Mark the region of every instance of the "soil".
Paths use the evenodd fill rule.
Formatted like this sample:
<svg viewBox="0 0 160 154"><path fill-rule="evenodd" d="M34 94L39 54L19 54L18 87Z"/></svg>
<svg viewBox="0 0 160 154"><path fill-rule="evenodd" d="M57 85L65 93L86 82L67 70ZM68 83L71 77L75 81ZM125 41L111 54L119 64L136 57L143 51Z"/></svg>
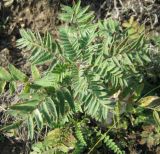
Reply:
<svg viewBox="0 0 160 154"><path fill-rule="evenodd" d="M5 136L1 137L0 144L0 154L20 154L25 153L25 148L26 150L25 146L25 143L21 141L15 140L17 139L12 138L4 137Z"/></svg>
<svg viewBox="0 0 160 154"><path fill-rule="evenodd" d="M20 68L25 72L28 72L28 68L26 64L26 58L29 54L16 48L16 39L20 38L19 29L22 28L29 28L34 31L38 31L42 33L46 31L50 31L54 35L56 31L56 25L58 24L57 15L61 4L65 4L69 5L75 2L72 0L26 0L28 1L23 0L19 1L14 0L13 4L11 6L5 7L3 1L0 2L0 66L7 67L8 63L11 63ZM122 22L127 19L132 15L140 22L143 23L145 22L149 29L153 29L158 32L160 32L160 16L159 12L160 8L160 0L152 1L154 0L116 0L116 4L113 0L82 0L82 6L90 5L92 10L94 10L97 18L106 18L111 17L116 18ZM3 136L3 142L0 137L0 154L16 154L25 153L26 142L25 144L20 140L13 139L12 137ZM0 99L0 104L4 103L8 104L7 99L4 100ZM2 119L2 114L0 114L0 119Z"/></svg>

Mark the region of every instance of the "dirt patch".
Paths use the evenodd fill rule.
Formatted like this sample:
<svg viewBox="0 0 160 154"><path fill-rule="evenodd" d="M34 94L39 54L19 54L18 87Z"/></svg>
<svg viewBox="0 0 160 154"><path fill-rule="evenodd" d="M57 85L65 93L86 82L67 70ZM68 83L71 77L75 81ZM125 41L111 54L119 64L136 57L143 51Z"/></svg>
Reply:
<svg viewBox="0 0 160 154"><path fill-rule="evenodd" d="M13 138L9 138L5 136L2 136L1 134L0 139L0 154L23 154L21 153L25 154L26 153L24 149L25 149L26 146L24 142L23 141L19 141Z"/></svg>

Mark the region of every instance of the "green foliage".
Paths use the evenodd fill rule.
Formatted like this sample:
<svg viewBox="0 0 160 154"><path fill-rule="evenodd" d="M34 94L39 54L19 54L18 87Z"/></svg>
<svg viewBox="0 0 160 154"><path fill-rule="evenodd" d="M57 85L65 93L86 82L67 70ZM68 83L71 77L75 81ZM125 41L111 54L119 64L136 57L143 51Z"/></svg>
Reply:
<svg viewBox="0 0 160 154"><path fill-rule="evenodd" d="M84 153L83 152L84 148L88 145L87 144L83 136L82 129L81 131L81 126L80 125L82 124L78 123L76 125L75 132L78 142L76 144L75 149L73 153L76 154Z"/></svg>
<svg viewBox="0 0 160 154"><path fill-rule="evenodd" d="M13 80L17 80L23 82L27 81L27 76L23 73L17 69L17 68L10 64L9 65L8 67L11 74L13 78Z"/></svg>
<svg viewBox="0 0 160 154"><path fill-rule="evenodd" d="M102 134L101 131L99 131L96 133L98 134L96 135L101 137L101 140L103 140L105 144L110 150L114 151L115 154L124 154L125 152L121 150L120 149L115 142L111 139L109 138L111 137L105 134Z"/></svg>
<svg viewBox="0 0 160 154"><path fill-rule="evenodd" d="M89 11L89 6L85 7L86 8L81 8L81 3L80 1L72 7L67 6L63 6L62 9L62 13L59 14L59 18L60 20L66 22L64 23L69 23L76 27L78 26L80 28L87 28L88 24L92 24L89 22L92 21L94 17L93 12Z"/></svg>
<svg viewBox="0 0 160 154"><path fill-rule="evenodd" d="M0 79L6 81L10 81L11 80L11 76L9 72L6 71L8 70L3 69L5 68L0 67Z"/></svg>
<svg viewBox="0 0 160 154"><path fill-rule="evenodd" d="M136 72L135 78L139 73L137 68L140 64L143 66L145 61L149 59L147 56L146 50L144 34L137 38L131 42L126 34L118 29L118 23L111 19L95 24L97 26L91 27L87 24L93 24L93 13L88 13L88 7L81 10L79 3L72 8L70 7L64 7L63 11L60 15L60 19L70 23L70 24L60 28L59 32L60 38L55 41L60 48L56 48L56 45L52 39L51 35L48 33L43 37L37 32L35 34L29 30L22 30L20 31L22 38L17 41L17 45L19 48L31 51L31 55L29 60L33 65L38 64L42 64L51 60L53 66L51 70L50 69L39 78L29 85L29 90L27 95L29 96L31 91L35 95L41 88L41 93L45 93L42 99L36 100L32 99L17 106L21 106L18 111L21 112L21 110L24 106L29 110L26 112L33 112L36 120L40 128L43 126L43 122L40 110L45 111L43 116L49 120L46 121L50 122L47 107L44 99L48 94L43 91L49 90L45 88L49 88L53 89L52 95L47 97L54 98L53 102L60 107L56 107L60 109L57 113L61 112L62 116L64 113L64 106L65 102L68 102L71 108L74 106L72 100L76 98L83 107L85 112L98 120L102 120L107 118L108 112L112 107L113 102L108 94L116 88L120 89L128 85L128 83L135 72ZM9 65L9 69L14 80L18 80L23 82L26 80L26 76L12 65ZM68 87L63 87L63 83L68 79L71 84L65 86L70 86L72 93L72 97L70 93L66 93ZM60 65L66 65L63 70L58 70ZM32 66L32 71L33 79L35 79L35 71ZM85 30L83 27L79 27L80 24L85 25ZM60 81L59 77L63 72L63 76ZM74 21L72 26L72 22L68 21L70 18ZM18 109L13 106L12 110ZM115 33L114 35L110 35L110 33ZM99 38L99 42L95 41ZM74 29L76 26L76 32ZM109 32L110 28L112 32ZM37 109L38 107L42 109Z"/></svg>
<svg viewBox="0 0 160 154"><path fill-rule="evenodd" d="M67 6L63 6L59 18L64 24L58 28L58 38L53 39L51 33L42 34L28 30L20 30L21 37L17 42L17 47L30 52L30 56L28 60L31 67L31 77L26 75L14 66L9 63L8 70L0 67L0 92L4 92L7 84L9 84L10 94L14 94L18 87L18 83L21 83L20 88L20 92L18 93L19 101L8 107L7 113L17 119L16 123L20 124L28 128L28 139L34 140L36 131L38 134L43 132L43 128L49 128L51 130L42 142L36 143L33 147L33 153L68 153L70 150L63 141L64 137L63 135L68 133L62 129L68 124L75 124L75 136L77 140L71 150L75 149L73 153L83 153L90 145L88 144L81 126L77 121L78 116L82 114L87 117L105 125L109 120L110 116L112 121L117 129L121 128L119 124L121 119L121 114L128 111L120 111L124 108L119 105L129 103L129 99L133 102L138 99L142 90L139 85L142 83L144 77L141 70L145 69L148 62L150 62L149 53L149 45L144 31L134 32L134 38L131 33L121 27L118 21L110 18L109 19L96 22L94 19L94 13L89 11L89 7L81 8L80 1L72 7ZM108 135L100 133L97 134L107 147L115 153L120 154L124 153ZM20 125L13 125L1 128L2 131L19 127ZM39 72L39 66L45 64L48 68ZM158 113L154 111L154 117L157 123L159 120ZM132 114L131 109L128 112Z"/></svg>
<svg viewBox="0 0 160 154"><path fill-rule="evenodd" d="M75 134L76 132L76 136L79 141L82 145L86 146L87 144L84 138L81 130L80 131L81 126L80 128L80 123L77 123L76 129Z"/></svg>
<svg viewBox="0 0 160 154"><path fill-rule="evenodd" d="M31 55L29 59L32 63L33 64L42 64L49 61L53 58L53 54L55 51L55 46L56 46L52 39L51 35L48 33L42 38L38 32L34 34L31 30L27 30L22 29L21 31L20 29L20 33L22 37L22 38L17 41L17 45L21 50L22 48L28 51L32 51Z"/></svg>
<svg viewBox="0 0 160 154"><path fill-rule="evenodd" d="M66 153L73 149L75 145L76 140L75 139L73 135L72 136L71 132L66 132L66 131L62 129L57 128L49 132L45 138L44 138L43 142L39 142L34 145L33 144L32 150L33 148L33 152L30 153L33 154L42 154L40 153L47 154L55 153L57 154L62 153Z"/></svg>
<svg viewBox="0 0 160 154"><path fill-rule="evenodd" d="M157 111L154 111L153 114L155 120L158 126L160 127L160 119L159 115Z"/></svg>
<svg viewBox="0 0 160 154"><path fill-rule="evenodd" d="M37 67L35 66L37 65L32 65L31 67L31 71L33 80L37 80L37 79L41 78L40 72L39 71Z"/></svg>
<svg viewBox="0 0 160 154"><path fill-rule="evenodd" d="M3 93L5 89L6 83L6 81L0 81L0 93Z"/></svg>

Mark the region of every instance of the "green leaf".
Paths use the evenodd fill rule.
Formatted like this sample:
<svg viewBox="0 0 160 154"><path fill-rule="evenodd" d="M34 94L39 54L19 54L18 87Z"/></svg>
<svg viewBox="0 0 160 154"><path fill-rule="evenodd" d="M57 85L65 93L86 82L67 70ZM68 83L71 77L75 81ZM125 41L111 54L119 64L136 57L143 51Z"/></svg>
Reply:
<svg viewBox="0 0 160 154"><path fill-rule="evenodd" d="M26 82L24 85L24 86L22 90L21 94L29 93L31 88L31 84Z"/></svg>
<svg viewBox="0 0 160 154"><path fill-rule="evenodd" d="M15 129L19 127L22 123L22 121L18 121L18 122L13 123L0 128L0 132L3 131L7 132L8 131L12 129Z"/></svg>
<svg viewBox="0 0 160 154"><path fill-rule="evenodd" d="M40 76L41 78L40 73L37 67L35 66L37 65L31 65L31 69L32 75L33 80L36 80L40 78Z"/></svg>
<svg viewBox="0 0 160 154"><path fill-rule="evenodd" d="M6 84L6 81L0 81L0 94L4 92Z"/></svg>
<svg viewBox="0 0 160 154"><path fill-rule="evenodd" d="M56 80L53 73L50 73L48 74L42 78L35 81L34 84L39 85L37 86L48 87L52 87L56 84Z"/></svg>
<svg viewBox="0 0 160 154"><path fill-rule="evenodd" d="M72 27L80 27L78 28L88 27L91 23L94 17L94 13L90 11L89 10L89 6L85 7L86 8L81 8L81 3L79 0L78 3L73 6L74 7L64 6L62 8L62 13L59 14L59 19L66 22L67 23L71 23Z"/></svg>
<svg viewBox="0 0 160 154"><path fill-rule="evenodd" d="M78 13L80 8L81 2L82 1L78 1L77 4L76 3L73 7L75 15L76 14Z"/></svg>
<svg viewBox="0 0 160 154"><path fill-rule="evenodd" d="M42 112L44 116L45 119L47 120L48 124L51 124L51 116L47 107L46 102L43 102L42 107Z"/></svg>
<svg viewBox="0 0 160 154"><path fill-rule="evenodd" d="M151 60L147 55L143 54L142 57L146 62L151 62Z"/></svg>
<svg viewBox="0 0 160 154"><path fill-rule="evenodd" d="M16 87L16 82L13 81L9 83L10 96L11 95L13 95L14 91L15 93Z"/></svg>
<svg viewBox="0 0 160 154"><path fill-rule="evenodd" d="M75 109L75 107L73 99L69 91L67 90L63 90L65 98L69 104L71 108L71 109Z"/></svg>
<svg viewBox="0 0 160 154"><path fill-rule="evenodd" d="M153 116L156 123L160 128L160 117L158 112L154 110L153 112Z"/></svg>
<svg viewBox="0 0 160 154"><path fill-rule="evenodd" d="M28 138L32 140L34 136L34 124L32 115L30 114L28 117L28 123L27 121L28 127Z"/></svg>
<svg viewBox="0 0 160 154"><path fill-rule="evenodd" d="M22 37L18 40L17 41L17 45L19 49L24 49L32 52L30 57L29 60L33 64L44 64L44 63L52 60L53 55L52 55L56 48L56 46L54 42L52 40L52 36L48 33L43 37L41 36L39 32L34 33L30 30L26 30L22 29L21 28L20 33Z"/></svg>
<svg viewBox="0 0 160 154"><path fill-rule="evenodd" d="M58 90L57 93L57 97L59 101L59 105L61 114L63 115L65 110L65 99L62 91Z"/></svg>
<svg viewBox="0 0 160 154"><path fill-rule="evenodd" d="M27 93L23 93L19 95L19 99L20 98L24 100L34 100L35 102L35 100L40 102L40 101L44 100L45 96L45 94L41 93L32 93L34 94Z"/></svg>
<svg viewBox="0 0 160 154"><path fill-rule="evenodd" d="M34 112L34 114L38 128L41 130L43 127L43 119L41 114L39 110L37 108Z"/></svg>
<svg viewBox="0 0 160 154"><path fill-rule="evenodd" d="M72 30L65 28L61 28L60 31L60 39L61 39L64 50L64 53L65 57L72 61L73 61L78 58L79 54L80 54L79 45L78 39L76 38L75 37L74 41L72 37L74 36L69 36L73 33L69 32Z"/></svg>
<svg viewBox="0 0 160 154"><path fill-rule="evenodd" d="M35 111L35 109L39 103L39 101L35 100L30 100L32 101L28 101L23 103L16 104L11 106L10 109L19 111L23 113L25 113L32 112L34 109Z"/></svg>
<svg viewBox="0 0 160 154"><path fill-rule="evenodd" d="M9 81L13 78L12 77L8 71L2 67L0 67L0 79L2 80Z"/></svg>
<svg viewBox="0 0 160 154"><path fill-rule="evenodd" d="M50 54L52 53L39 51L38 53L37 51L37 54L31 57L30 60L32 63L32 64L41 65L47 62L51 61L51 60L53 56Z"/></svg>
<svg viewBox="0 0 160 154"><path fill-rule="evenodd" d="M22 82L26 82L28 79L26 75L22 72L16 68L16 67L11 64L9 64L8 68L9 66L9 70L11 74L15 80L18 80Z"/></svg>
<svg viewBox="0 0 160 154"><path fill-rule="evenodd" d="M48 106L48 110L49 109L51 114L56 118L58 117L58 115L56 107L54 101L49 97L47 97L46 100L46 105Z"/></svg>

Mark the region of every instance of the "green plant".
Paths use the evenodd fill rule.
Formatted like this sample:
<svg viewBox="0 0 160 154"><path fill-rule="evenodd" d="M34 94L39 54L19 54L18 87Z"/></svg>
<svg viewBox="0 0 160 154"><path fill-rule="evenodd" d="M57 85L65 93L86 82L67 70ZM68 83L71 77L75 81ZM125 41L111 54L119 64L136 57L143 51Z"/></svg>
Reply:
<svg viewBox="0 0 160 154"><path fill-rule="evenodd" d="M71 132L63 128L64 129L62 129L57 128L49 132L42 142L39 142L32 146L33 152L30 153L33 154L37 154L44 153L42 154L46 153L44 154L50 153L48 154L53 153L65 153L69 152L69 151L74 149L75 143L76 141L74 137Z"/></svg>
<svg viewBox="0 0 160 154"><path fill-rule="evenodd" d="M96 133L98 134L96 135L101 137L101 140L103 140L105 144L110 150L114 151L115 154L122 154L126 152L122 151L121 151L114 141L111 139L109 138L111 137L105 134L102 134L101 131L99 131Z"/></svg>
<svg viewBox="0 0 160 154"><path fill-rule="evenodd" d="M80 123L77 123L76 125L75 132L76 136L78 140L78 141L75 148L74 153L75 154L83 153L83 149L87 146L87 144L83 136L83 132L82 134Z"/></svg>
<svg viewBox="0 0 160 154"><path fill-rule="evenodd" d="M81 8L80 1L72 7L67 6L63 6L59 18L64 24L58 28L58 38L53 39L51 34L47 33L41 36L39 32L34 33L30 30L20 30L21 37L17 42L17 47L20 49L24 49L30 52L29 62L31 66L31 76L28 77L22 72L10 64L7 69L0 67L0 88L3 93L7 84L8 84L11 95L15 93L16 89L19 89L19 100L14 104L8 107L7 113L15 117L17 122L0 129L4 131L7 128L11 129L16 127L23 126L28 128L28 138L32 140L34 137L36 131L39 133L43 132L43 128L46 126L55 130L64 126L67 122L71 122L75 118L77 114L82 113L100 122L107 121L109 113L113 112L117 101L122 101L130 93L134 92L136 86L130 87L134 84L137 85L142 82L143 78L141 71L150 60L148 56L148 46L144 31L139 35L133 38L132 38L130 33L123 29L117 21L110 18L106 20L96 22L94 19L94 13L89 11L89 7ZM77 122L76 136L78 141L78 146L86 147L86 144ZM112 140L106 137L104 139L105 144L116 153L122 153ZM40 72L39 69L39 65L47 65L47 69ZM46 151L43 140L41 151ZM119 93L124 94L123 98L119 98ZM54 135L52 139L54 140Z"/></svg>

